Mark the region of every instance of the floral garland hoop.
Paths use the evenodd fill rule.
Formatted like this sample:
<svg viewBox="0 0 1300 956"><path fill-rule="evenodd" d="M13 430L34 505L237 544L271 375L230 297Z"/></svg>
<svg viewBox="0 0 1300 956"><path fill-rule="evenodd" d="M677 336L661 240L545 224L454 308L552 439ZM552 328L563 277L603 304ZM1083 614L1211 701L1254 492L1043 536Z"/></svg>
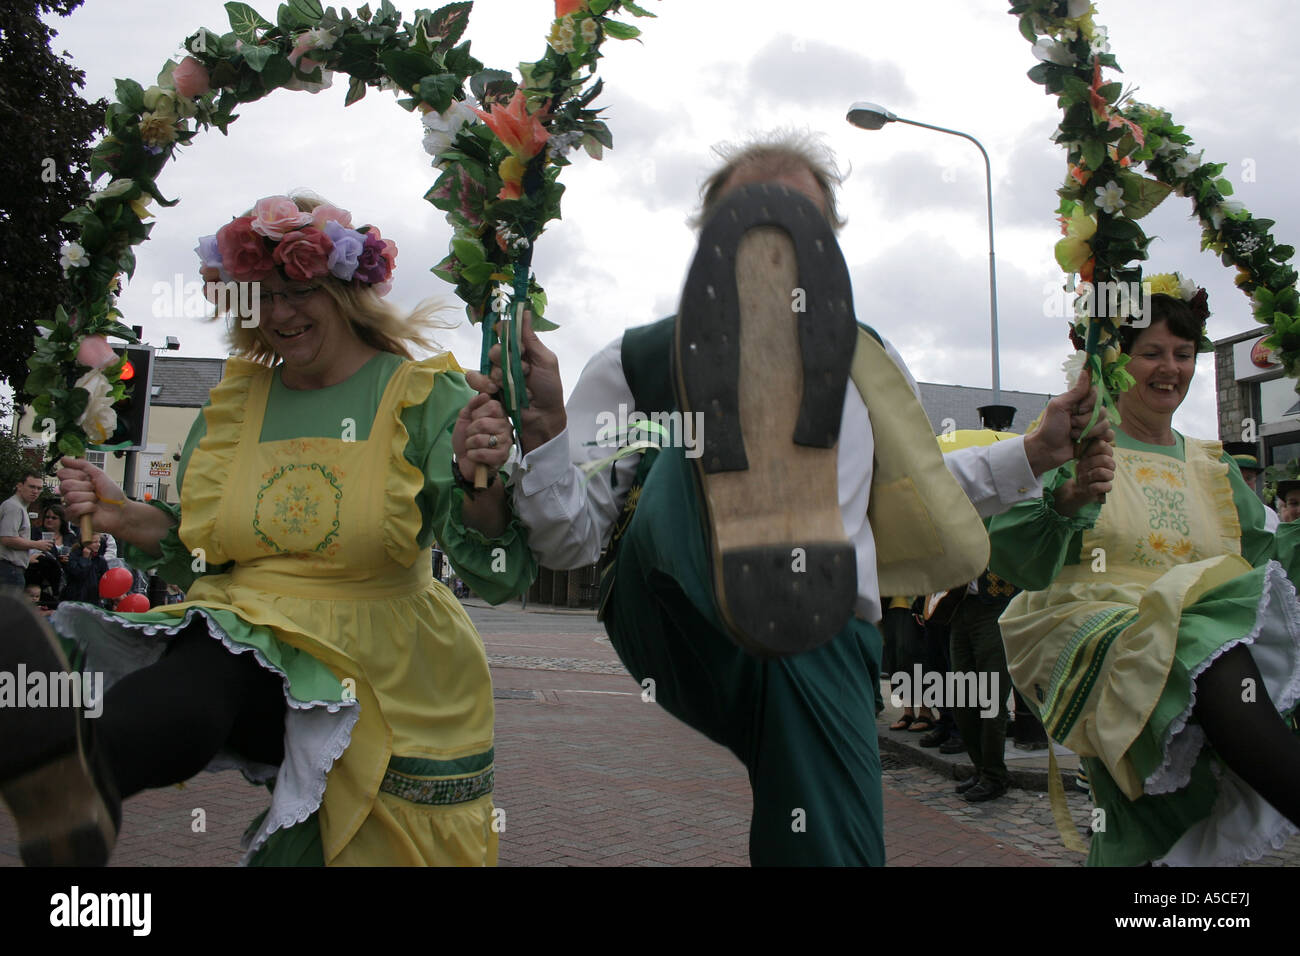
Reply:
<svg viewBox="0 0 1300 956"><path fill-rule="evenodd" d="M221 35L202 27L183 43L188 55L179 64L169 59L151 87L120 79L106 117L107 134L91 155L91 182L109 174L109 184L63 218L81 227L78 241L63 245L61 262L71 288L71 300L40 320L27 384L38 423L52 420L51 464L62 455L82 456L88 444L104 446L117 428L112 404L126 395L121 375L123 363L107 345L107 336L137 341L114 305L120 277L134 275L135 249L153 229L147 204L177 205L160 193L155 181L167 162L202 129L215 127L226 133L237 108L281 88L315 93L329 87L336 72L350 76L345 106L363 98L368 87L398 91L401 107L422 113L426 146L440 175L424 198L444 212L454 231L450 255L431 270L454 285L472 321L528 303L540 328L555 328L543 318L546 296L529 271L533 243L548 222L559 217L562 191L557 179L568 151L580 144L596 160L613 143L607 126L590 106L603 85L593 79L603 40L637 38L637 27L612 18L623 10L636 17L655 16L631 0L559 0L545 57L519 66L520 81L507 71L487 69L462 41L473 2L453 2L433 11L419 10L408 23L389 0L340 13L313 0L289 0L279 6L274 24L243 2L225 3L232 31ZM505 394L507 408L518 424L518 404L527 400L521 388ZM513 334L513 382L520 382L517 327ZM484 364L495 334L493 322L484 322ZM484 109L469 110L471 95Z"/></svg>
<svg viewBox="0 0 1300 956"><path fill-rule="evenodd" d="M1076 274L1090 294L1104 281L1135 289L1143 286L1142 266L1150 240L1137 222L1173 192L1191 199L1202 228L1202 248L1216 251L1224 264L1238 268L1237 285L1252 299L1254 317L1273 331L1268 340L1290 378L1300 376L1300 297L1296 291L1297 272L1290 264L1295 248L1277 243L1271 234L1272 220L1254 218L1240 203L1230 200L1232 185L1220 175L1226 164L1203 163L1190 138L1166 111L1134 101L1118 82L1105 82L1103 69L1120 70L1109 44L1106 28L1094 23L1095 6L1087 0L1011 0L1010 9L1040 62L1027 73L1031 79L1056 96L1065 115L1054 137L1068 152L1068 172L1057 211L1065 238L1056 243L1056 261L1068 275L1067 290L1076 290ZM1099 295L1081 295L1075 302L1076 319L1072 324L1072 339L1083 344L1087 363L1113 417L1118 421L1112 396L1133 384L1118 346L1117 329L1140 311L1132 303L1098 314Z"/></svg>

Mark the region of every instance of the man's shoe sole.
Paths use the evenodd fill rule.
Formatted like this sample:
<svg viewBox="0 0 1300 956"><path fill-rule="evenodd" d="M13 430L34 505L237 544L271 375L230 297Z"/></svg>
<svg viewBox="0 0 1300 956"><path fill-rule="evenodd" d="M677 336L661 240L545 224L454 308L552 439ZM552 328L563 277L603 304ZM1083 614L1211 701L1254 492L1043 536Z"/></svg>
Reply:
<svg viewBox="0 0 1300 956"><path fill-rule="evenodd" d="M779 186L761 185L739 188L720 205L703 229L678 310L674 356L679 406L683 414L703 412L703 452L694 462L709 539L714 591L721 617L738 644L757 655L772 656L800 653L824 644L840 631L852 614L857 590L855 549L845 536L839 507L837 449L844 397L857 336L848 271L830 226L816 206L800 194Z"/></svg>

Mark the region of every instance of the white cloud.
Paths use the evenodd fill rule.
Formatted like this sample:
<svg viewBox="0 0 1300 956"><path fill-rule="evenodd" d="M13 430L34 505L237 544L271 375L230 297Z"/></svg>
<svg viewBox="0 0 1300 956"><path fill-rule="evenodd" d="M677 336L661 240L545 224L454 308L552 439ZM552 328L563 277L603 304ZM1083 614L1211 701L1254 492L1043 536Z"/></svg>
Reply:
<svg viewBox="0 0 1300 956"><path fill-rule="evenodd" d="M564 216L539 241L535 267L562 329L551 337L570 386L590 354L620 331L672 312L692 249L687 220L712 161L708 147L755 130L790 124L820 130L852 172L842 196L850 224L841 238L855 277L859 314L897 340L922 378L974 385L988 384L983 163L971 143L898 123L874 133L851 129L843 119L850 101L871 99L915 120L960 129L980 138L993 160L1004 387L1055 391L1067 347L1061 322L1041 317L1043 277L1052 278L1053 212L1065 157L1047 141L1058 115L1054 100L1024 77L1035 61L1011 17L991 7L937 0L919 17L915 7L882 0L837 0L799 5L759 0L740 5L666 0L650 4L659 18L641 21L644 43L610 43L600 67L616 148L599 164L581 156L565 172ZM151 283L195 272L194 243L264 195L308 185L382 228L400 247L393 300L409 305L448 290L426 270L443 255L450 234L439 212L420 198L433 182L418 120L375 91L345 111L343 83L318 95L282 92L244 107L228 138L205 133L164 172L159 185L182 203L160 215L122 304L153 342L178 334L188 354L225 354L218 331L193 320L152 317ZM1300 25L1300 12L1283 0L1260 0L1231 15L1211 0L1106 0L1098 15L1139 98L1170 108L1212 160L1225 162L1248 209L1274 220L1281 242L1300 239L1300 217L1290 155L1300 134L1284 118L1300 87L1299 69L1287 46ZM200 24L224 32L227 19L220 0L121 0L88 4L59 22L55 49L67 49L87 75L86 96L110 96L116 76L148 81ZM1191 273L1210 290L1213 338L1252 327L1245 300L1213 257L1202 253L1186 201L1174 197L1143 223L1153 235L1152 265ZM478 58L505 69L540 55L553 10L548 0L477 0L468 34ZM1214 435L1212 370L1201 370L1181 420L1192 434ZM464 329L443 336L463 364L477 362L476 330ZM1245 159L1255 160L1255 182L1240 181ZM267 16L275 4L253 2Z"/></svg>

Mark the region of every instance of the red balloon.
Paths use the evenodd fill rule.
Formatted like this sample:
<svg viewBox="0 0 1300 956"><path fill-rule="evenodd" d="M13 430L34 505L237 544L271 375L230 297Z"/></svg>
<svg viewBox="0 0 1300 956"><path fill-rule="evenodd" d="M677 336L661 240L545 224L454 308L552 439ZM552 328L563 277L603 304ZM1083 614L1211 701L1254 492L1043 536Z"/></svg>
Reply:
<svg viewBox="0 0 1300 956"><path fill-rule="evenodd" d="M150 605L149 600L146 595L138 593L130 593L122 597L117 603L115 609L118 611L130 613L142 613L150 610Z"/></svg>
<svg viewBox="0 0 1300 956"><path fill-rule="evenodd" d="M131 572L124 568L111 568L100 579L98 587L100 597L108 599L115 599L127 593L133 584L133 577Z"/></svg>

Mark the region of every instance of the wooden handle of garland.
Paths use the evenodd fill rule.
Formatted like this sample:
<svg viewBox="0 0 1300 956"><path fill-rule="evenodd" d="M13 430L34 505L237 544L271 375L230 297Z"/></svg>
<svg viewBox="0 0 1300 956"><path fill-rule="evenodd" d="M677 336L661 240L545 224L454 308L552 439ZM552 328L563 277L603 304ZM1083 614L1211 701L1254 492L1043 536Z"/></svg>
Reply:
<svg viewBox="0 0 1300 956"><path fill-rule="evenodd" d="M478 464L475 469L474 480L474 488L477 490L483 490L487 488L488 484L488 470L486 465Z"/></svg>
<svg viewBox="0 0 1300 956"><path fill-rule="evenodd" d="M82 517L79 528L79 531L82 544L85 544L94 539L94 529L93 514L88 514Z"/></svg>

